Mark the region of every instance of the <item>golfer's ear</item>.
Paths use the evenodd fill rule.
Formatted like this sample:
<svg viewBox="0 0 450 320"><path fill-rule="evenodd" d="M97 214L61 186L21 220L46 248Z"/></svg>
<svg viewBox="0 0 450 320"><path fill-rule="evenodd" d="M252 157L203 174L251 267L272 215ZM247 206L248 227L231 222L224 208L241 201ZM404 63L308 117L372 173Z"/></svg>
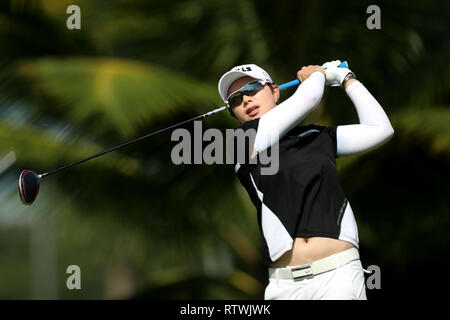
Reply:
<svg viewBox="0 0 450 320"><path fill-rule="evenodd" d="M280 96L280 92L279 88L277 84L272 84L271 87L272 85L272 90L275 100L276 103L278 103Z"/></svg>

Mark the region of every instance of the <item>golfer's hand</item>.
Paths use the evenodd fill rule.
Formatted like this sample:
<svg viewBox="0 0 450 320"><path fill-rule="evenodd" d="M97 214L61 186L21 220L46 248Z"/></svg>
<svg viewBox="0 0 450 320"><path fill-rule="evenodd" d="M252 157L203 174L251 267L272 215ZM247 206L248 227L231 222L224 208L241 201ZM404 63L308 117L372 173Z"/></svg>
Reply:
<svg viewBox="0 0 450 320"><path fill-rule="evenodd" d="M334 61L328 62L323 65L323 67L325 70L326 77L326 81L325 85L336 86L340 86L346 75L351 72L351 70L347 68L341 68L337 67L341 64L341 60L336 60Z"/></svg>
<svg viewBox="0 0 450 320"><path fill-rule="evenodd" d="M297 73L297 78L302 82L306 80L311 74L318 71L318 72L322 72L326 78L326 74L325 71L321 66L315 65L309 65L307 66L303 66Z"/></svg>

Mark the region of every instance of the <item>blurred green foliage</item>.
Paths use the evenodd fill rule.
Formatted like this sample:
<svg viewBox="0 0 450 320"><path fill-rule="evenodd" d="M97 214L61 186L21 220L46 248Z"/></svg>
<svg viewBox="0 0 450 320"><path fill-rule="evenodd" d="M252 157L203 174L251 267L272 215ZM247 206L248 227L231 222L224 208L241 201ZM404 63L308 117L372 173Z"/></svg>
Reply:
<svg viewBox="0 0 450 320"><path fill-rule="evenodd" d="M292 80L302 65L317 64L336 59L347 60L351 68L384 107L395 129L395 136L389 143L371 152L338 160L339 174L358 221L363 265L378 264L382 272L382 290L368 292L369 298L380 299L416 292L432 284L410 280L420 271L435 270L448 261L450 214L449 194L450 120L449 104L450 78L449 4L445 1L381 1L381 30L366 29L368 2L217 0L164 1L10 0L0 4L0 159L13 150L17 161L0 175L0 298L120 299L129 298L162 299L261 299L267 279L260 252L260 238L253 207L230 166L174 165L169 157L173 144L168 133L150 139L54 175L42 181L40 193L34 206L23 207L17 193L17 178L22 169L45 172L155 130L222 106L216 87L219 77L233 66L244 63L255 63L265 68L278 84ZM328 88L322 102L306 121L326 125L358 122L356 112L341 89ZM82 290L69 291L66 287L66 268L74 263L82 269ZM68 30L66 7L76 3L81 9L81 30ZM224 113L204 120L203 127L230 128L238 124Z"/></svg>

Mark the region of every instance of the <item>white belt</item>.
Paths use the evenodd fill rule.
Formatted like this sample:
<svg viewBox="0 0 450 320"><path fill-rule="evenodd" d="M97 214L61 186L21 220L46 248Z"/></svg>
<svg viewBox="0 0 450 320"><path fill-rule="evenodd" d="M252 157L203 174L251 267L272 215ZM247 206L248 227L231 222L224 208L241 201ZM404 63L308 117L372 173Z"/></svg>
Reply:
<svg viewBox="0 0 450 320"><path fill-rule="evenodd" d="M282 268L269 268L269 278L273 279L277 279L300 280L306 278L311 278L319 274L329 271L333 270L354 260L359 260L359 253L356 248L353 248L334 254L322 259L315 261L311 263L299 266L290 266Z"/></svg>

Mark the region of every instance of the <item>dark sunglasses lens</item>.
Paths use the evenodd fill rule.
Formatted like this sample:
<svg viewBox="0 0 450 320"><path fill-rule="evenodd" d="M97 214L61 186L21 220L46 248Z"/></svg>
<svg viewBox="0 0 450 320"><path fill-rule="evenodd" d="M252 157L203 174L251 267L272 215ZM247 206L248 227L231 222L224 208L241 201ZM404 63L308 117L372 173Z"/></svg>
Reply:
<svg viewBox="0 0 450 320"><path fill-rule="evenodd" d="M231 108L235 107L241 104L242 100L242 93L239 92L232 96L228 99L228 104L230 107Z"/></svg>
<svg viewBox="0 0 450 320"><path fill-rule="evenodd" d="M250 91L245 91L241 93L244 95L249 96L253 96L257 94L260 90L254 90Z"/></svg>
<svg viewBox="0 0 450 320"><path fill-rule="evenodd" d="M256 81L249 83L233 95L228 99L228 105L232 108L237 106L241 104L243 99L243 95L252 96L256 95L256 93L260 91L264 86L264 85L257 81Z"/></svg>

